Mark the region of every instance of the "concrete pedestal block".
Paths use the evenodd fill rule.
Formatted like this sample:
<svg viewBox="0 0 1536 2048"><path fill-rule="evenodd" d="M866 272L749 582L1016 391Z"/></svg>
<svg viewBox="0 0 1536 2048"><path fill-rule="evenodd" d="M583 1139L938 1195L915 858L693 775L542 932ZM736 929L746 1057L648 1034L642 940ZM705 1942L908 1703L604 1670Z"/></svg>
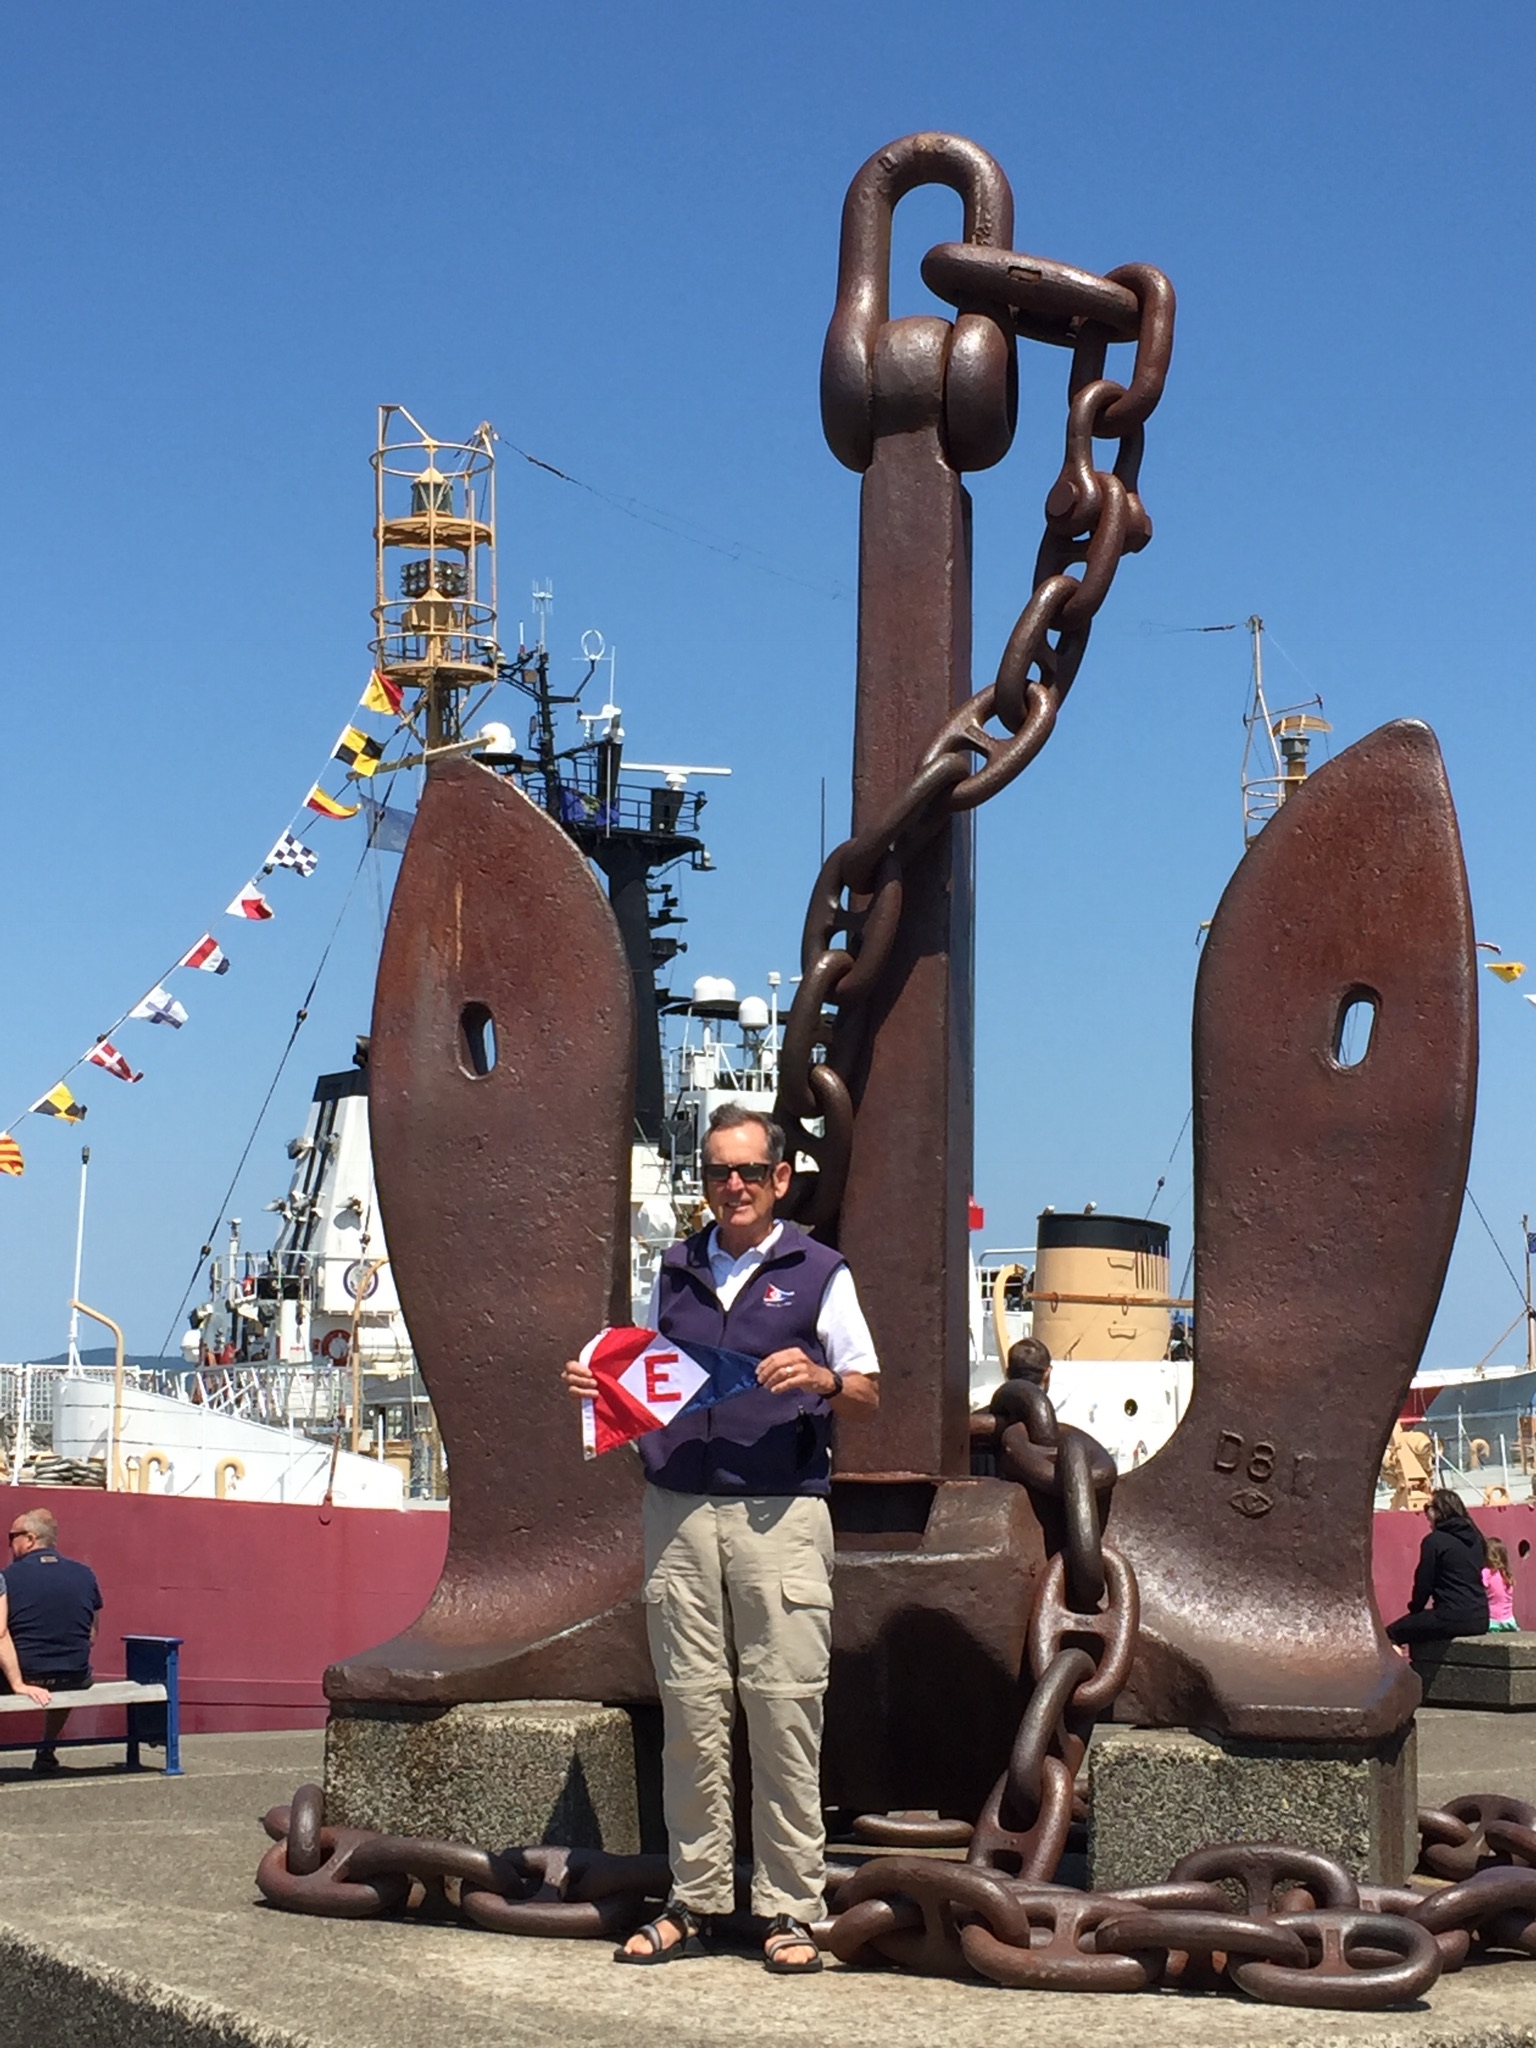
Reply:
<svg viewBox="0 0 1536 2048"><path fill-rule="evenodd" d="M634 1744L630 1718L622 1710L583 1702L554 1700L463 1704L441 1707L364 1703L333 1706L326 1733L325 1810L327 1823L463 1842L490 1849L549 1842L633 1854L640 1848Z"/></svg>
<svg viewBox="0 0 1536 2048"><path fill-rule="evenodd" d="M1106 1726L1096 1729L1090 1755L1092 1793L1089 1841L1089 1883L1107 1889L1160 1881L1179 1857L1208 1844L1239 1841L1282 1843L1329 1855L1361 1879L1398 1884L1406 1879L1417 1857L1415 1733L1411 1726L1383 1743L1330 1747L1217 1740L1185 1730L1149 1730Z"/></svg>
<svg viewBox="0 0 1536 2048"><path fill-rule="evenodd" d="M1424 1705L1508 1710L1536 1708L1536 1632L1504 1631L1480 1636L1414 1646L1414 1670L1422 1681Z"/></svg>

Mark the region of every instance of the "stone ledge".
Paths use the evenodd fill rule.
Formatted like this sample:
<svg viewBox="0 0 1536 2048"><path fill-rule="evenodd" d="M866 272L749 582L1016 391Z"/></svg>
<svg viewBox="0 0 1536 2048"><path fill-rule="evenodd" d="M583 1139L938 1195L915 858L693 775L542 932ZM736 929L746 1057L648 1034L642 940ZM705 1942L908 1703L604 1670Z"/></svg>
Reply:
<svg viewBox="0 0 1536 2048"><path fill-rule="evenodd" d="M13 1928L0 1926L0 1982L4 1985L0 2040L33 2048L80 2048L81 2043L101 2043L103 2048L313 2048L309 2038L271 2027L259 2020L144 1977L97 1962L64 1945L35 1941Z"/></svg>
<svg viewBox="0 0 1536 2048"><path fill-rule="evenodd" d="M1462 1665L1536 1670L1536 1631L1494 1631L1475 1637L1453 1638L1441 1645L1429 1644L1417 1646L1415 1658Z"/></svg>
<svg viewBox="0 0 1536 2048"><path fill-rule="evenodd" d="M640 1847L633 1730L623 1710L580 1701L517 1701L434 1707L336 1703L326 1730L325 1794L327 1822L499 1848L549 1842L634 1854Z"/></svg>

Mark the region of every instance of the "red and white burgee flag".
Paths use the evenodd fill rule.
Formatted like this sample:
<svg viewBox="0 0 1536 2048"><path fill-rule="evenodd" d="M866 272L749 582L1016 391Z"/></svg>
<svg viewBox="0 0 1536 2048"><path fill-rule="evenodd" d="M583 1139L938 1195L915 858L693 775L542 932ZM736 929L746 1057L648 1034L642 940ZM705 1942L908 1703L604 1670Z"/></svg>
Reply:
<svg viewBox="0 0 1536 2048"><path fill-rule="evenodd" d="M582 1401L583 1454L589 1459L675 1420L684 1410L701 1408L756 1387L756 1360L745 1354L696 1345L686 1350L650 1329L623 1326L607 1328L585 1346L579 1356L600 1384L599 1397Z"/></svg>
<svg viewBox="0 0 1536 2048"><path fill-rule="evenodd" d="M135 1083L143 1079L142 1071L135 1072L125 1057L107 1040L103 1038L84 1056L89 1061L125 1082Z"/></svg>
<svg viewBox="0 0 1536 2048"><path fill-rule="evenodd" d="M228 970L230 963L227 956L216 942L212 934L205 934L199 941L177 964L184 968L192 968L223 975Z"/></svg>
<svg viewBox="0 0 1536 2048"><path fill-rule="evenodd" d="M226 914L255 921L270 920L275 913L253 878L243 888L226 908Z"/></svg>

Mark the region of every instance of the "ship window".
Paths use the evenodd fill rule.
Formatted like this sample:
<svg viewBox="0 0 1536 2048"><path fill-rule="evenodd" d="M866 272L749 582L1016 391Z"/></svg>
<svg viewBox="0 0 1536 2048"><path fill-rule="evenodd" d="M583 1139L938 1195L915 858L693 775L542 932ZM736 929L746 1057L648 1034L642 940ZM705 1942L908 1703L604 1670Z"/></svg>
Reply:
<svg viewBox="0 0 1536 2048"><path fill-rule="evenodd" d="M482 1003L471 1003L464 1006L460 1019L460 1063L466 1073L478 1077L488 1075L496 1066L497 1052L494 1022L490 1010Z"/></svg>
<svg viewBox="0 0 1536 2048"><path fill-rule="evenodd" d="M1357 987L1349 991L1342 1000L1336 1025L1333 1057L1336 1064L1344 1068L1353 1068L1363 1063L1369 1051L1377 1009L1377 997L1370 991Z"/></svg>

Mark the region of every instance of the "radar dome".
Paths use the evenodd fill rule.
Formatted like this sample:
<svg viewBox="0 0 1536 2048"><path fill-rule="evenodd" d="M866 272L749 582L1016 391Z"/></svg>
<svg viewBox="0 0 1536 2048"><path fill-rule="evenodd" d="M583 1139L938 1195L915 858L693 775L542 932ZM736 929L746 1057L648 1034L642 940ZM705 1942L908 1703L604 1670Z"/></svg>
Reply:
<svg viewBox="0 0 1536 2048"><path fill-rule="evenodd" d="M739 1024L744 1031L759 1031L767 1029L770 1021L769 1007L762 997L751 996L740 1001L737 1014Z"/></svg>
<svg viewBox="0 0 1536 2048"><path fill-rule="evenodd" d="M696 979L693 986L692 999L695 1004L735 1002L736 990L733 982L724 977L703 976Z"/></svg>

